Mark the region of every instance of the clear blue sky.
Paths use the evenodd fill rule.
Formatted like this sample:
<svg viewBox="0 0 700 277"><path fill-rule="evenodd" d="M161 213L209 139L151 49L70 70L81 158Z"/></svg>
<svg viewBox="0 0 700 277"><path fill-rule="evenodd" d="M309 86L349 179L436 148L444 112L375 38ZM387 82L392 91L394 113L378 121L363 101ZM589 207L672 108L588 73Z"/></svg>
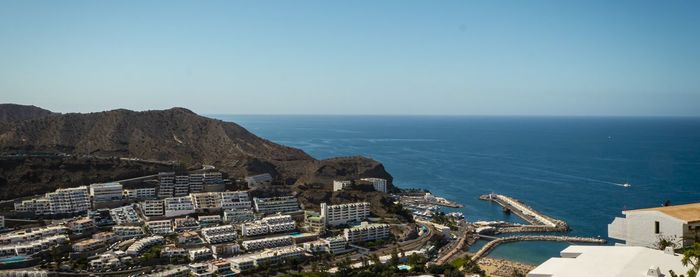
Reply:
<svg viewBox="0 0 700 277"><path fill-rule="evenodd" d="M48 1L10 0L0 2L0 102L31 104L62 112L83 112L122 108L141 110L183 106L200 113L273 114L435 114L550 115L700 115L700 1L234 1Z"/></svg>

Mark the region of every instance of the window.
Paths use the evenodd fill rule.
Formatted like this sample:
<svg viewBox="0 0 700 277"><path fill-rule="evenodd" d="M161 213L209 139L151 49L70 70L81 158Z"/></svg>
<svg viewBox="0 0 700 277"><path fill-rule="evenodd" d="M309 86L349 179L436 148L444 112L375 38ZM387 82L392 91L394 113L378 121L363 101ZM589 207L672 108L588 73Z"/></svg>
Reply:
<svg viewBox="0 0 700 277"><path fill-rule="evenodd" d="M660 232L660 225L659 221L655 221L655 234L659 234Z"/></svg>

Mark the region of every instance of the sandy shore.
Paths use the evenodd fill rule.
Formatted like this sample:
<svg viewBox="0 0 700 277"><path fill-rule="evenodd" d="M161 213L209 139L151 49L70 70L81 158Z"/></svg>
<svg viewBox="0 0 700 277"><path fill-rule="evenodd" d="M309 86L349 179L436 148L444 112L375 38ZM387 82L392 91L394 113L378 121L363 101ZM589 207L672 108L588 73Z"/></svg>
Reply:
<svg viewBox="0 0 700 277"><path fill-rule="evenodd" d="M478 263L481 268L486 271L486 276L502 276L506 277L513 276L513 272L519 271L524 276L530 271L536 267L535 265L526 264L507 260L485 257L480 259L479 259Z"/></svg>

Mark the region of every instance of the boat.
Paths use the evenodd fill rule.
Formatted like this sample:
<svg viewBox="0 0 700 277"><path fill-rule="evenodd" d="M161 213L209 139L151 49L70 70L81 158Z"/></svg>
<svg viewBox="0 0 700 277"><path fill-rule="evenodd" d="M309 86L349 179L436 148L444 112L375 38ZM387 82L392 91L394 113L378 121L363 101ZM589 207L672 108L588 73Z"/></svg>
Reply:
<svg viewBox="0 0 700 277"><path fill-rule="evenodd" d="M503 207L503 213L508 214L512 213L511 212L511 210L509 208Z"/></svg>
<svg viewBox="0 0 700 277"><path fill-rule="evenodd" d="M622 186L626 188L632 187L631 186L631 184L627 183L624 183Z"/></svg>

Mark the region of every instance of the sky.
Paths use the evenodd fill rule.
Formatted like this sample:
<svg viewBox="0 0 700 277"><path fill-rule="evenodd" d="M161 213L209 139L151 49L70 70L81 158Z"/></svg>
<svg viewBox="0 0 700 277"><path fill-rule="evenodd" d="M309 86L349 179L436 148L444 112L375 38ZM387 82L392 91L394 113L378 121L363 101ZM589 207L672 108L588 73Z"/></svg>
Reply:
<svg viewBox="0 0 700 277"><path fill-rule="evenodd" d="M325 1L54 1L0 0L0 102L37 105L58 112L90 112L122 108L142 110L184 107L203 114L356 114L465 115L700 116L700 1L691 1Z"/></svg>

